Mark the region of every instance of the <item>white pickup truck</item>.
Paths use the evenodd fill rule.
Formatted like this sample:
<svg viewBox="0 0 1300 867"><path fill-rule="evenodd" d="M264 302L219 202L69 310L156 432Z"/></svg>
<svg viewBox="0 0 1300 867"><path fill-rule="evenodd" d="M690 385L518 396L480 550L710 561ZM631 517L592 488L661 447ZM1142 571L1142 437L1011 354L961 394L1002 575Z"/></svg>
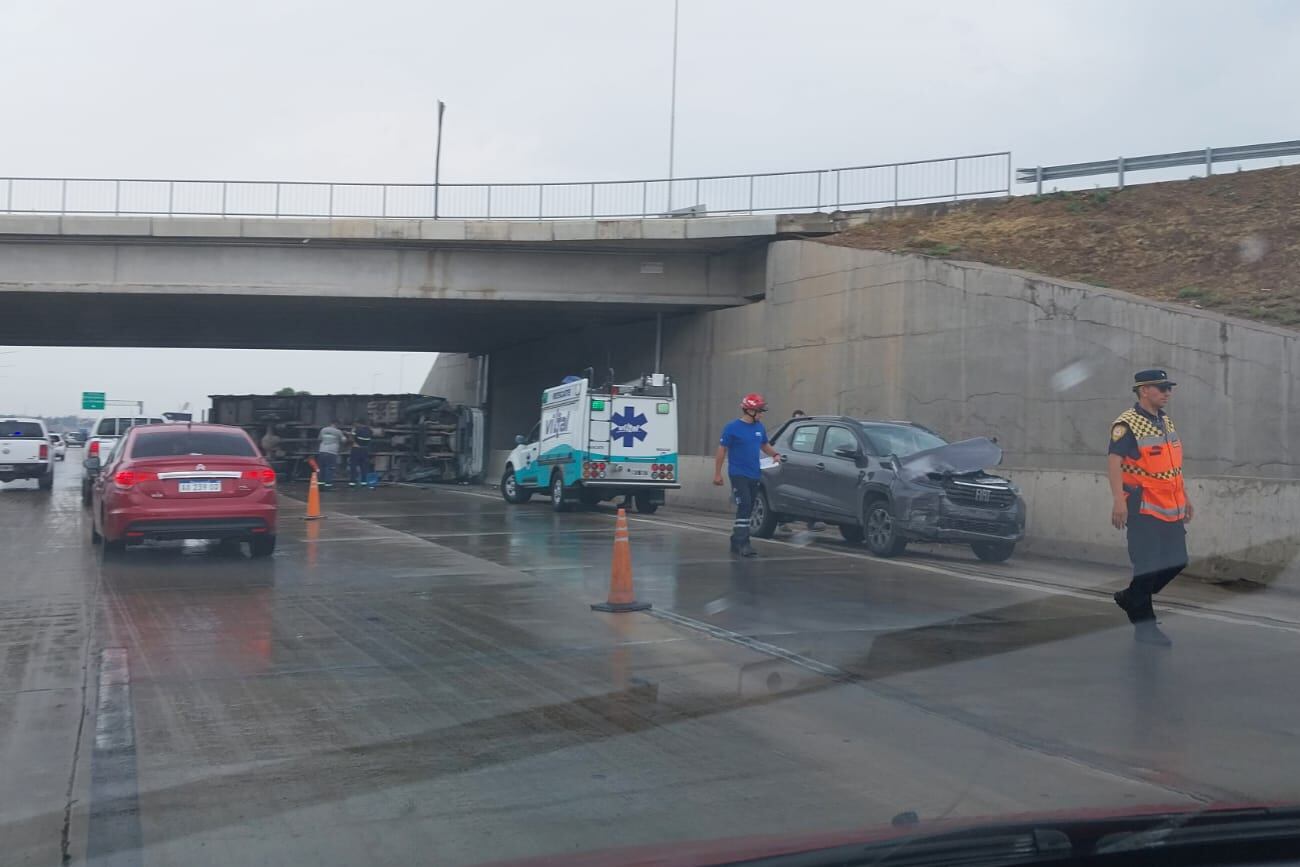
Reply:
<svg viewBox="0 0 1300 867"><path fill-rule="evenodd" d="M93 467L87 465L81 487L82 505L90 506L93 486L98 470L114 444L133 426L164 423L164 418L140 417L105 417L98 421L86 446L86 460L82 466L94 459Z"/></svg>
<svg viewBox="0 0 1300 867"><path fill-rule="evenodd" d="M0 418L0 482L10 482L21 479L36 479L40 489L47 491L53 487L54 473L52 450L48 433L42 420L34 418Z"/></svg>

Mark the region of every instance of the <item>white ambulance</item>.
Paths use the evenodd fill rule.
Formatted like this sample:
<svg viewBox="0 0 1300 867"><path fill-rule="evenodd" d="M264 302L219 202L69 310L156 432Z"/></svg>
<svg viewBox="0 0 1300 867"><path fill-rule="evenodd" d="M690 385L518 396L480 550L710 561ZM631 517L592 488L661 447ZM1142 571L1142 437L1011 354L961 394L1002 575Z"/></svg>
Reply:
<svg viewBox="0 0 1300 867"><path fill-rule="evenodd" d="M506 502L518 504L528 501L534 493L548 490L553 508L563 512L577 503L589 505L620 497L631 497L640 513L653 514L664 501L664 491L680 488L678 469L678 425L676 386L665 374L650 374L633 383L592 386L590 375L545 390L542 395L541 418L529 436L516 436L516 447L509 456L500 487Z"/></svg>

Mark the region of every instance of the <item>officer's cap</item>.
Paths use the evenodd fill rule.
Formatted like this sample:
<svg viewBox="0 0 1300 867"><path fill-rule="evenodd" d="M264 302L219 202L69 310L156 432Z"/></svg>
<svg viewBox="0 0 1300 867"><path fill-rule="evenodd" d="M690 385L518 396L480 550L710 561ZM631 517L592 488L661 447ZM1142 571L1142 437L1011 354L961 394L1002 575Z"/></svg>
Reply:
<svg viewBox="0 0 1300 867"><path fill-rule="evenodd" d="M1169 380L1167 372L1161 369L1150 369L1137 372L1134 377L1134 390L1145 385L1154 385L1167 384L1174 387L1178 384Z"/></svg>

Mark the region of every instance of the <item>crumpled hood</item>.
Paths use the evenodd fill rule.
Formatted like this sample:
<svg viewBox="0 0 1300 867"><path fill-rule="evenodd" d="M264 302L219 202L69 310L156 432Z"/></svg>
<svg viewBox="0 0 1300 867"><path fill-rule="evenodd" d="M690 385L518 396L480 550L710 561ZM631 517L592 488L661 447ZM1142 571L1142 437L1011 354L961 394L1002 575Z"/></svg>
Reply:
<svg viewBox="0 0 1300 867"><path fill-rule="evenodd" d="M1000 464L1003 453L999 446L986 437L976 437L912 454L899 460L901 474L911 477L922 477L930 473L960 475L975 473Z"/></svg>

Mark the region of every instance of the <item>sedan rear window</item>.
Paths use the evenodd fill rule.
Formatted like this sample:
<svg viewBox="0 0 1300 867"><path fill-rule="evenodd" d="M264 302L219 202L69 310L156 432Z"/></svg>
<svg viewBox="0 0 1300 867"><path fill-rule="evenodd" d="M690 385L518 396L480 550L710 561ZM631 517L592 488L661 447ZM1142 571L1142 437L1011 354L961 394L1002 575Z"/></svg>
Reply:
<svg viewBox="0 0 1300 867"><path fill-rule="evenodd" d="M43 439L45 435L39 424L31 422L23 422L11 420L0 421L0 439L19 439L28 438Z"/></svg>
<svg viewBox="0 0 1300 867"><path fill-rule="evenodd" d="M194 431L185 430L142 434L134 441L131 451L131 458L216 455L223 456L255 457L259 454L250 440L242 434L213 431Z"/></svg>

